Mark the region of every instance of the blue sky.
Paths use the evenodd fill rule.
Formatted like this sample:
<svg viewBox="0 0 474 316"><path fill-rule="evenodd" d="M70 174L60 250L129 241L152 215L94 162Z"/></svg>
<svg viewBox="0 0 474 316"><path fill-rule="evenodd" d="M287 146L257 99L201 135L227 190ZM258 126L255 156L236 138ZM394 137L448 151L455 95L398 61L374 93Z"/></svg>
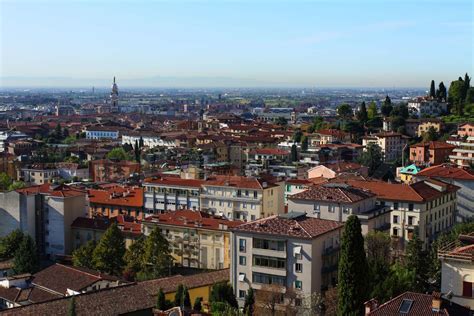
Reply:
<svg viewBox="0 0 474 316"><path fill-rule="evenodd" d="M223 82L229 85L256 86L263 85L381 87L426 87L431 79L448 82L467 72L473 73L474 31L472 1L419 1L415 0L383 1L191 1L44 1L0 0L1 85L44 85L61 83L65 85L109 85L112 76L116 75L123 84L150 86L165 81L178 85L200 86Z"/></svg>

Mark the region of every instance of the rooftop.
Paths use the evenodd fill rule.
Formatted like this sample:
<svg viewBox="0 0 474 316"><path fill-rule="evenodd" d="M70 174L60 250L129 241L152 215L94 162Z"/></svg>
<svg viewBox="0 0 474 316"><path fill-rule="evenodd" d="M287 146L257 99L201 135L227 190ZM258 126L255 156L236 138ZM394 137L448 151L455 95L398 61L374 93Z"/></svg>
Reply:
<svg viewBox="0 0 474 316"><path fill-rule="evenodd" d="M439 178L443 178L461 180L470 180L474 181L474 174L470 171L447 164L438 165L426 168L417 174L419 176Z"/></svg>
<svg viewBox="0 0 474 316"><path fill-rule="evenodd" d="M144 189L136 187L125 187L117 185L109 188L99 189L92 189L88 190L88 195L90 203L98 204L102 204L122 206L137 207L143 207L144 203Z"/></svg>
<svg viewBox="0 0 474 316"><path fill-rule="evenodd" d="M305 239L313 239L328 232L342 228L343 224L337 221L325 220L307 216L303 213L291 213L272 216L243 224L231 230L241 232L248 232L281 236L286 236Z"/></svg>
<svg viewBox="0 0 474 316"><path fill-rule="evenodd" d="M325 201L339 203L353 203L367 199L375 196L372 192L362 189L343 184L330 183L326 184L323 184L319 186L312 187L300 193L289 196L289 200L302 200Z"/></svg>

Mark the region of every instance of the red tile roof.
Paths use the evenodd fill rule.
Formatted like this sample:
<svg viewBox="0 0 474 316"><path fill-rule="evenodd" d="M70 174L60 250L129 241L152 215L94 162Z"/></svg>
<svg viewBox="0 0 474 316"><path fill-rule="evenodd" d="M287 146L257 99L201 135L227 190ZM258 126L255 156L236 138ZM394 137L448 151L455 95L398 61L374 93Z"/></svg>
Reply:
<svg viewBox="0 0 474 316"><path fill-rule="evenodd" d="M464 169L455 167L448 164L441 164L443 165L438 165L426 168L420 171L417 175L418 176L441 178L444 178L460 180L474 180L474 174Z"/></svg>
<svg viewBox="0 0 474 316"><path fill-rule="evenodd" d="M72 197L84 195L85 197L85 191L84 191L72 186L62 185L55 185L47 183L45 184L32 186L15 190L21 194L29 195L32 194L43 194L58 197Z"/></svg>
<svg viewBox="0 0 474 316"><path fill-rule="evenodd" d="M144 184L154 184L164 186L170 186L189 187L200 188L203 183L205 182L204 180L194 179L183 179L176 177L160 177L158 178L147 178L144 180Z"/></svg>
<svg viewBox="0 0 474 316"><path fill-rule="evenodd" d="M282 156L289 155L289 153L288 151L276 148L258 148L254 150L249 154L253 155L257 154L258 155L278 155Z"/></svg>
<svg viewBox="0 0 474 316"><path fill-rule="evenodd" d="M248 189L264 189L264 183L266 183L266 187L275 187L276 185L272 183L261 180L263 179L258 179L253 177L235 176L222 176L218 175L211 178L202 185L209 186L231 186L239 188Z"/></svg>
<svg viewBox="0 0 474 316"><path fill-rule="evenodd" d="M233 231L240 232L248 232L281 236L286 236L305 239L312 239L331 231L342 228L343 224L337 221L325 220L307 216L303 213L290 213L283 215L276 215L243 224L231 230Z"/></svg>
<svg viewBox="0 0 474 316"><path fill-rule="evenodd" d="M224 218L213 216L207 213L199 211L187 210L178 210L176 211L153 215L146 218L145 221L153 223L154 222L164 225L187 227L198 227L203 229L220 230L227 230L227 228L224 229L223 225L229 228L235 227L243 223L240 221L234 221L228 220Z"/></svg>
<svg viewBox="0 0 474 316"><path fill-rule="evenodd" d="M439 149L452 149L456 148L456 146L445 142L437 141L432 141L428 142L423 142L415 144L410 146L410 148L425 147L427 147L432 150Z"/></svg>
<svg viewBox="0 0 474 316"><path fill-rule="evenodd" d="M329 184L324 184L314 187L312 187L302 192L287 197L291 200L300 200L323 201L339 203L355 203L375 196L372 192L362 189L349 186L344 184L331 183Z"/></svg>
<svg viewBox="0 0 474 316"><path fill-rule="evenodd" d="M124 187L116 185L112 187L104 189L92 189L88 190L88 195L90 203L98 204L115 205L120 206L139 207L143 207L144 203L144 189L136 187Z"/></svg>
<svg viewBox="0 0 474 316"><path fill-rule="evenodd" d="M446 301L442 299L441 309L435 312L432 308L433 295L411 292L406 292L372 310L368 315L371 316L398 316L402 315L411 316L444 316L442 315L449 316L469 316L470 314L469 308L463 307L455 303ZM413 302L407 313L401 313L400 310L401 305L404 300L409 300Z"/></svg>
<svg viewBox="0 0 474 316"><path fill-rule="evenodd" d="M68 266L60 264L56 264L44 269L33 275L32 284L55 292L63 295L67 295L67 288L76 291L80 291L89 286L99 281L103 280L116 281L120 279L97 271L83 268Z"/></svg>

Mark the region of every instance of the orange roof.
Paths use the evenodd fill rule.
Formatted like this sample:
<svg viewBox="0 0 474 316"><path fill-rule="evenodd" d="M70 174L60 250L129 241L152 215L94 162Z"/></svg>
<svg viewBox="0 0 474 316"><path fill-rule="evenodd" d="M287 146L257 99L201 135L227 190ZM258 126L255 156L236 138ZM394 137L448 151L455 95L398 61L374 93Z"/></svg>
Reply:
<svg viewBox="0 0 474 316"><path fill-rule="evenodd" d="M146 222L154 222L165 225L178 226L193 227L197 227L205 229L220 230L225 230L222 225L229 227L235 227L244 223L240 221L233 221L220 217L214 216L205 212L189 210L176 210L178 211L169 212L150 216L145 219Z"/></svg>
<svg viewBox="0 0 474 316"><path fill-rule="evenodd" d="M155 184L165 186L178 186L191 187L200 188L203 183L205 182L204 180L194 179L184 179L176 177L161 177L159 178L146 178L144 182L144 183Z"/></svg>
<svg viewBox="0 0 474 316"><path fill-rule="evenodd" d="M432 141L428 142L423 142L415 144L410 146L410 148L423 147L427 147L430 149L453 149L457 146L444 142L438 141Z"/></svg>
<svg viewBox="0 0 474 316"><path fill-rule="evenodd" d="M444 178L462 180L474 180L474 174L466 170L459 168L446 164L441 164L443 165L438 165L426 168L419 172L417 176Z"/></svg>
<svg viewBox="0 0 474 316"><path fill-rule="evenodd" d="M91 203L134 207L143 207L144 203L144 189L135 187L123 187L118 185L109 188L99 189L92 189L88 190L88 196Z"/></svg>
<svg viewBox="0 0 474 316"><path fill-rule="evenodd" d="M73 197L78 196L85 195L85 191L84 191L72 186L60 185L56 185L45 183L46 184L32 186L16 190L18 193L27 195L34 194L44 194L57 197Z"/></svg>
<svg viewBox="0 0 474 316"><path fill-rule="evenodd" d="M236 176L222 176L218 175L203 183L203 185L216 186L231 186L239 188L250 189L263 189L263 183L267 183L267 187L272 187L277 186L271 183L263 181L263 180L252 177Z"/></svg>
<svg viewBox="0 0 474 316"><path fill-rule="evenodd" d="M251 154L266 155L288 155L289 153L288 151L276 148L257 148L251 152Z"/></svg>

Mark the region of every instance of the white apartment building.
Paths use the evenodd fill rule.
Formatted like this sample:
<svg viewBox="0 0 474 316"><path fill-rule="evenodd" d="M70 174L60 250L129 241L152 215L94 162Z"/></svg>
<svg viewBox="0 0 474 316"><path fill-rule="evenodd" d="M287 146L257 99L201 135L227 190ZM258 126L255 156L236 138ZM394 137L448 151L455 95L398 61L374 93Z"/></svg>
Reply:
<svg viewBox="0 0 474 316"><path fill-rule="evenodd" d="M267 285L277 285L281 287L283 293L290 288L296 291L298 298L295 302L297 306L301 302L301 298L315 292L319 292L337 283L337 270L342 223L309 217L302 213L291 213L276 215L241 225L231 230L231 283L240 306L243 306L244 301L247 290L251 287L257 291L263 289Z"/></svg>
<svg viewBox="0 0 474 316"><path fill-rule="evenodd" d="M447 112L447 102L440 102L437 100L432 100L424 98L417 98L408 102L408 109L410 114L418 117L431 116L439 116Z"/></svg>
<svg viewBox="0 0 474 316"><path fill-rule="evenodd" d="M122 144L127 144L133 146L138 142L143 141L143 145L149 148L161 147L172 148L178 147L176 142L172 139L162 138L159 134L155 133L146 133L128 132L124 132L121 137L122 137Z"/></svg>
<svg viewBox="0 0 474 316"><path fill-rule="evenodd" d="M182 209L191 209L200 210L200 195L202 188L202 184L206 181L197 179L184 179L176 177L158 177L156 178L149 178L145 179L143 186L145 190L145 209L152 213L158 213L166 211L172 211Z"/></svg>
<svg viewBox="0 0 474 316"><path fill-rule="evenodd" d="M384 132L371 135L364 137L362 145L366 148L370 144L374 144L378 145L381 149L382 155L385 162L395 161L397 159L402 157L402 153L405 148L408 144L408 137L399 133Z"/></svg>
<svg viewBox="0 0 474 316"><path fill-rule="evenodd" d="M474 232L470 233L471 234L460 235L458 240L454 244L450 244L438 250L438 256L441 262L441 292L446 294L450 293L450 300L462 306L468 306L471 310L474 310Z"/></svg>
<svg viewBox="0 0 474 316"><path fill-rule="evenodd" d="M18 171L18 179L31 184L41 185L45 183L51 183L55 177L59 177L60 173L58 169L52 164L36 164L28 167L22 168Z"/></svg>
<svg viewBox="0 0 474 316"><path fill-rule="evenodd" d="M390 226L390 211L387 207L376 204L376 196L370 191L358 188L342 183L327 183L311 187L304 191L288 197L288 212L303 212L308 216L332 221L345 222L350 215L357 215L361 222L362 232L365 236L369 231L377 230L382 231L389 230Z"/></svg>
<svg viewBox="0 0 474 316"><path fill-rule="evenodd" d="M208 180L202 184L201 200L200 205L202 210L213 214L222 215L230 219L248 221L252 221L261 218L283 213L284 211L284 199L283 184L270 183L258 178L251 177L229 176L218 176Z"/></svg>
<svg viewBox="0 0 474 316"><path fill-rule="evenodd" d="M468 136L465 138L460 138L453 140L448 140L446 142L456 146L452 153L449 157L451 162L455 164L459 167L465 168L469 168L471 164L474 164L474 136Z"/></svg>
<svg viewBox="0 0 474 316"><path fill-rule="evenodd" d="M455 221L456 209L456 193L459 187L437 180L429 180L421 181L411 184L396 184L376 181L347 180L346 182L353 186L369 190L376 195L378 204L389 208L391 212L390 217L391 236L398 239L402 248L411 240L416 232L420 239L427 246L441 233L449 230Z"/></svg>
<svg viewBox="0 0 474 316"><path fill-rule="evenodd" d="M118 139L120 134L119 130L117 128L109 127L101 127L95 126L97 127L88 127L85 132L86 132L86 138L89 139L93 139L97 140L102 139Z"/></svg>

